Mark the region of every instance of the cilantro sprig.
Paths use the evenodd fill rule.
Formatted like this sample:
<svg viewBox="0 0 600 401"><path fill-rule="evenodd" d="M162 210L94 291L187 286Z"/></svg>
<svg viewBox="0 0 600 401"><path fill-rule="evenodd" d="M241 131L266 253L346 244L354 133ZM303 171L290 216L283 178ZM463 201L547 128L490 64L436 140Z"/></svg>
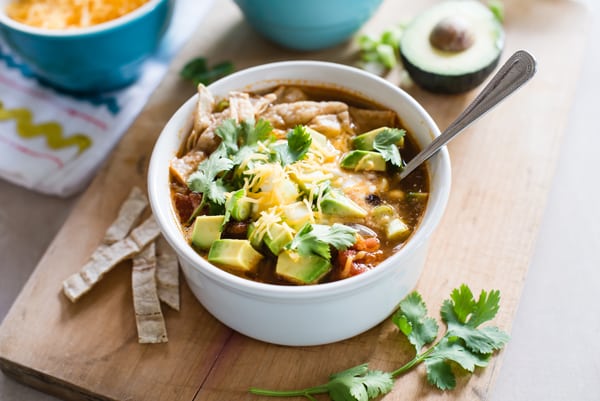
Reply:
<svg viewBox="0 0 600 401"><path fill-rule="evenodd" d="M200 57L191 60L181 69L180 74L182 78L192 81L195 86L201 83L207 85L220 78L230 74L234 71L234 65L229 61L224 61L209 67L206 58Z"/></svg>
<svg viewBox="0 0 600 401"><path fill-rule="evenodd" d="M312 143L312 138L305 126L299 125L287 133L287 142L273 145L272 147L282 165L292 164L293 163L304 158Z"/></svg>
<svg viewBox="0 0 600 401"><path fill-rule="evenodd" d="M302 255L317 255L327 260L331 260L331 254L330 245L339 250L345 249L353 245L356 241L356 230L343 224L335 223L331 226L306 223L298 232L291 242L287 245L287 249L296 250Z"/></svg>
<svg viewBox="0 0 600 401"><path fill-rule="evenodd" d="M383 156L385 160L398 167L402 167L402 160L397 144L405 135L405 129L387 128L375 136L373 143L373 148Z"/></svg>
<svg viewBox="0 0 600 401"><path fill-rule="evenodd" d="M416 353L415 357L399 368L391 372L369 369L366 363L330 376L329 381L322 385L299 390L287 391L267 390L255 388L249 389L252 394L276 397L296 397L301 396L313 401L316 394L328 394L333 401L369 401L392 390L394 379L410 371L421 363L425 363L427 379L429 383L441 390L451 390L457 385L452 363L468 372L473 372L476 367L485 367L495 351L501 350L510 338L507 334L495 326L479 327L494 318L499 310L500 292L496 290L487 292L483 289L476 300L469 287L465 283L451 292L450 298L444 301L440 311L441 317L447 327L445 333L434 343L438 336L439 326L436 320L428 316L426 306L419 292L413 292L404 298L392 318L393 322L413 346Z"/></svg>

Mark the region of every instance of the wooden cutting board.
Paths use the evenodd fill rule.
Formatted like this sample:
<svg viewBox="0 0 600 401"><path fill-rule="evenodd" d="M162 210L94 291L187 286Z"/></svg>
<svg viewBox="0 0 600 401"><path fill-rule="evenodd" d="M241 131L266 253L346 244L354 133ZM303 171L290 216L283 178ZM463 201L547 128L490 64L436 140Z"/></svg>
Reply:
<svg viewBox="0 0 600 401"><path fill-rule="evenodd" d="M326 381L329 374L367 361L374 368L393 370L413 357L389 321L350 340L324 346L292 348L272 345L249 339L218 323L193 297L183 282L181 312L165 311L169 342L161 345L138 345L130 289L130 264L122 263L77 304L71 304L61 293L61 281L80 268L100 239L132 185L144 186L146 169L153 143L169 116L195 91L189 83L180 80L177 73L188 59L201 55L213 62L232 60L238 69L275 60L303 58L353 63L356 49L352 42L323 52L291 53L262 40L246 24L232 2L218 2L210 15L199 25L196 35L172 64L168 75L74 209L0 327L0 366L7 375L42 390L70 400L259 400L246 392L250 386L285 389L312 386ZM507 43L504 59L519 48L530 50L539 60L539 72L532 82L449 145L453 164L453 189L445 216L433 239L427 263L417 287L432 311L436 311L452 289L465 282L475 291L494 288L502 291L501 309L494 323L510 332L554 170L583 55L587 10L574 2L555 0L505 0ZM456 391L441 393L425 383L423 367L399 379L386 400L447 399L476 400L488 398L502 361L501 352L487 368L470 377L461 377ZM432 95L410 86L407 90L427 108L441 128L445 128L476 94L447 96ZM387 1L363 30L376 33L396 22L405 21L432 2ZM401 74L392 74L389 79L398 83Z"/></svg>

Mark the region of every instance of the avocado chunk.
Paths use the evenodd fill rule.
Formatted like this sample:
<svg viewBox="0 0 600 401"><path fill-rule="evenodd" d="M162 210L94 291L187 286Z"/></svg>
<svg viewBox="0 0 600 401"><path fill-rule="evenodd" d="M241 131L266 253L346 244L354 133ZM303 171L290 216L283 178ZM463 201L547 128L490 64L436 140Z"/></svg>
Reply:
<svg viewBox="0 0 600 401"><path fill-rule="evenodd" d="M354 149L370 151L374 149L373 145L377 135L385 131L391 129L387 127L381 127L376 129L375 129L359 135L353 138L352 143ZM396 142L396 146L402 148L404 145L404 135Z"/></svg>
<svg viewBox="0 0 600 401"><path fill-rule="evenodd" d="M286 223L280 224L275 223L269 229L270 235L266 235L264 241L267 246L271 252L275 255L277 255L283 250L284 246L291 242L293 239L293 235L290 229L287 225L283 226Z"/></svg>
<svg viewBox="0 0 600 401"><path fill-rule="evenodd" d="M387 226L386 231L386 235L389 240L394 241L403 240L409 236L411 231L409 226L405 223L399 218L395 218L390 220Z"/></svg>
<svg viewBox="0 0 600 401"><path fill-rule="evenodd" d="M343 168L358 171L366 170L367 171L386 171L386 161L380 153L371 151L361 150L354 150L347 153L341 160L340 165Z"/></svg>
<svg viewBox="0 0 600 401"><path fill-rule="evenodd" d="M501 23L490 9L481 2L473 0L450 0L436 4L414 18L404 31L400 43L400 55L405 68L414 82L423 88L435 93L461 93L474 88L485 80L498 64L504 44L504 31Z"/></svg>
<svg viewBox="0 0 600 401"><path fill-rule="evenodd" d="M332 190L323 195L320 205L321 210L324 214L328 214L346 217L367 217L368 212L353 201L338 191Z"/></svg>
<svg viewBox="0 0 600 401"><path fill-rule="evenodd" d="M332 266L326 259L316 255L301 255L294 251L284 250L278 257L276 267L276 274L283 279L298 284L312 284L316 283L331 270Z"/></svg>
<svg viewBox="0 0 600 401"><path fill-rule="evenodd" d="M263 256L253 248L249 240L229 239L220 239L213 242L208 254L207 258L209 262L226 266L234 270L241 272L255 272Z"/></svg>
<svg viewBox="0 0 600 401"><path fill-rule="evenodd" d="M208 250L214 242L220 238L221 234L221 230L224 219L224 215L216 215L212 216L204 215L196 217L192 231L191 240L192 244L202 250Z"/></svg>

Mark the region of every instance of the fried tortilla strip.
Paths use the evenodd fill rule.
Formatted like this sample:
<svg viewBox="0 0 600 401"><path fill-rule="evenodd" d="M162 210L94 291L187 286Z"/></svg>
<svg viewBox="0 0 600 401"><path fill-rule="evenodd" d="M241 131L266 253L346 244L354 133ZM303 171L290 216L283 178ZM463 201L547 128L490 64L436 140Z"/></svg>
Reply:
<svg viewBox="0 0 600 401"><path fill-rule="evenodd" d="M111 244L119 241L125 238L139 220L148 203L148 199L139 187L133 187L128 197L123 203L118 213L118 216L107 230L104 237L103 242L107 244Z"/></svg>
<svg viewBox="0 0 600 401"><path fill-rule="evenodd" d="M122 240L108 246L100 245L101 249L97 250L92 257L83 267L80 272L74 274L66 279L63 283L63 291L68 298L73 302L77 301L80 297L91 289L101 278L106 273L119 263L124 260L131 257L136 254L160 234L160 230L153 216L151 216L132 231L131 234Z"/></svg>
<svg viewBox="0 0 600 401"><path fill-rule="evenodd" d="M159 236L156 241L156 249L157 265L156 269L157 289L159 299L166 304L175 310L179 311L180 307L179 282L179 269L177 257L175 253L163 236Z"/></svg>
<svg viewBox="0 0 600 401"><path fill-rule="evenodd" d="M150 243L139 253L133 258L132 285L134 306L139 343L161 343L168 342L165 323L160 306L160 302L157 294L156 271L156 260L155 247L154 243Z"/></svg>

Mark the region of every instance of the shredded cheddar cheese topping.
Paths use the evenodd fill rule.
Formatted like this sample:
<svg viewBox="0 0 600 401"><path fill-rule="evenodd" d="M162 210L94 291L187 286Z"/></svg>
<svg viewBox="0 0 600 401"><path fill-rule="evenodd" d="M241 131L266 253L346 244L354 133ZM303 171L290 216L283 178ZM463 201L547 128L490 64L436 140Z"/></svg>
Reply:
<svg viewBox="0 0 600 401"><path fill-rule="evenodd" d="M138 8L149 0L15 0L7 6L6 12L9 17L21 23L35 27L58 30L63 29L88 27L112 20L120 17Z"/></svg>

